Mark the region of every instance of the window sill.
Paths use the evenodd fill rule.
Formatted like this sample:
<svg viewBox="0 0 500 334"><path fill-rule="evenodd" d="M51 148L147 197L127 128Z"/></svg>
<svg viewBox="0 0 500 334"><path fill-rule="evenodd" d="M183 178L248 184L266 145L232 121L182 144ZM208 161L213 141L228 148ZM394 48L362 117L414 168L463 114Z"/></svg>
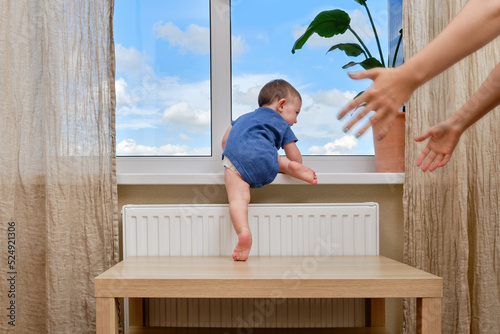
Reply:
<svg viewBox="0 0 500 334"><path fill-rule="evenodd" d="M117 173L117 183L120 185L187 185L213 184L224 184L224 177L222 173L170 173L166 174L134 173ZM317 173L318 179L318 184L403 184L405 173ZM306 183L284 174L279 174L271 185L298 185Z"/></svg>

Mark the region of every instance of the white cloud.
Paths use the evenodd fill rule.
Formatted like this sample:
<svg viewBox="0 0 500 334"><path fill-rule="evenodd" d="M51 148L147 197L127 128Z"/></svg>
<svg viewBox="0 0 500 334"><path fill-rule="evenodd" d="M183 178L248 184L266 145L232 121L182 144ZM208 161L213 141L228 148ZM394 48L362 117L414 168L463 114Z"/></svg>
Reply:
<svg viewBox="0 0 500 334"><path fill-rule="evenodd" d="M370 22L368 18L364 13L359 10L355 10L355 11L349 14L351 18L351 24L352 29L356 32L365 43L375 39L375 36ZM381 27L377 27L377 32L381 32Z"/></svg>
<svg viewBox="0 0 500 334"><path fill-rule="evenodd" d="M201 148L195 148L190 151L190 155L194 155L207 156L211 155L211 148L209 147L203 147Z"/></svg>
<svg viewBox="0 0 500 334"><path fill-rule="evenodd" d="M341 108L345 106L348 102L354 98L355 94L353 91L341 91L337 89L333 89L328 91L321 91L317 93L310 94L314 101L320 104L331 106L337 108Z"/></svg>
<svg viewBox="0 0 500 334"><path fill-rule="evenodd" d="M209 28L200 26L193 24L189 25L185 31L183 31L177 26L171 22L164 23L161 21L154 24L155 36L156 38L160 38L170 43L171 45L179 47L182 54L188 51L198 55L202 55L209 54L210 50L210 32ZM246 52L249 48L244 39L240 35L231 37L232 49L232 56L238 58L242 53Z"/></svg>
<svg viewBox="0 0 500 334"><path fill-rule="evenodd" d="M129 129L137 130L138 129L145 129L149 128L150 129L158 127L153 123L155 122L150 122L146 120L128 119L127 121L123 121L117 122L116 129L120 130Z"/></svg>
<svg viewBox="0 0 500 334"><path fill-rule="evenodd" d="M154 24L155 37L163 39L167 41L174 46L179 46L182 53L189 51L195 54L200 55L208 54L210 51L210 33L209 28L200 26L193 24L189 25L185 31L182 30L171 22L164 23L161 21Z"/></svg>
<svg viewBox="0 0 500 334"><path fill-rule="evenodd" d="M238 37L234 36L232 36L231 40L232 54L233 58L237 58L242 54L248 50L249 50L249 48L245 41L241 36L242 35L238 35Z"/></svg>
<svg viewBox="0 0 500 334"><path fill-rule="evenodd" d="M128 85L126 81L122 78L119 78L119 79L115 81L115 88L117 105L117 109L128 106L136 104L139 100L137 97L133 97L128 90Z"/></svg>
<svg viewBox="0 0 500 334"><path fill-rule="evenodd" d="M340 91L336 89L326 91L322 91L315 93L302 93L303 102L301 111L298 118L298 123L293 128L296 135L300 138L339 138L344 135L342 123L337 118L338 113L356 94L351 91Z"/></svg>
<svg viewBox="0 0 500 334"><path fill-rule="evenodd" d="M133 47L127 48L124 47L119 44L115 44L116 69L117 73L126 73L132 76L137 79L139 79L149 75L150 77L153 72L151 68L147 63L147 56L142 54Z"/></svg>
<svg viewBox="0 0 500 334"><path fill-rule="evenodd" d="M315 155L335 155L348 154L357 147L357 142L354 136L348 135L343 136L343 137L330 142L323 146L313 146L309 148L308 153Z"/></svg>
<svg viewBox="0 0 500 334"><path fill-rule="evenodd" d="M180 133L179 136L182 139L180 140L187 141L191 141L194 139L190 137L184 134L185 133Z"/></svg>
<svg viewBox="0 0 500 334"><path fill-rule="evenodd" d="M286 76L276 73L272 73L270 74L249 74L233 77L232 83L233 83L232 101L233 101L232 111L234 119L243 114L252 111L258 107L258 95L262 87L268 82L274 79L278 79L279 78L287 80Z"/></svg>
<svg viewBox="0 0 500 334"><path fill-rule="evenodd" d="M122 129L156 128L166 123L179 125L188 132L195 133L208 129L210 122L209 106L210 96L210 88L208 80L191 83L180 83L178 78L172 77L152 78L148 85L140 84L130 84L123 78L116 79L115 86L117 97L117 128Z"/></svg>
<svg viewBox="0 0 500 334"><path fill-rule="evenodd" d="M182 126L180 127L196 128L207 129L210 125L210 112L207 110L197 109L191 108L187 102L182 102L165 109L163 113L163 122L165 125L170 124L174 124Z"/></svg>
<svg viewBox="0 0 500 334"><path fill-rule="evenodd" d="M350 31L346 31L344 34L335 36L328 38L321 37L315 33L308 40L305 45L306 46L312 49L325 49L325 53L332 45L339 43L350 43L348 42L360 43ZM365 44L375 39L368 17L359 10L355 10L353 12L348 13L351 18L350 27L358 34ZM296 26L293 32L293 36L296 41L307 29L308 25L304 26Z"/></svg>
<svg viewBox="0 0 500 334"><path fill-rule="evenodd" d="M158 147L138 145L135 140L131 139L127 139L117 144L117 155L188 155L188 146L182 145L165 145Z"/></svg>
<svg viewBox="0 0 500 334"><path fill-rule="evenodd" d="M193 108L202 109L209 109L210 93L210 80L205 80L194 82L182 83L179 79L170 77L162 77L157 80L157 85L153 90L148 91L147 95L163 105L170 106L183 102L189 101L189 105Z"/></svg>

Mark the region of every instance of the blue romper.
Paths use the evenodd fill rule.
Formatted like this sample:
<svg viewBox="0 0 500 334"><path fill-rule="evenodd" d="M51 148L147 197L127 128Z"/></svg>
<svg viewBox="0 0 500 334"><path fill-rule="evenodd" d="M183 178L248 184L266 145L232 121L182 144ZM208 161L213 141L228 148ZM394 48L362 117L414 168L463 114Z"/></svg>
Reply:
<svg viewBox="0 0 500 334"><path fill-rule="evenodd" d="M259 188L272 182L275 178L279 171L278 155L277 151L286 144L298 140L294 134L289 123L278 113L272 109L265 107L260 107L254 111L241 116L236 120L232 122L232 127L226 142L225 149L223 153L233 164L244 180L249 184L251 188Z"/></svg>

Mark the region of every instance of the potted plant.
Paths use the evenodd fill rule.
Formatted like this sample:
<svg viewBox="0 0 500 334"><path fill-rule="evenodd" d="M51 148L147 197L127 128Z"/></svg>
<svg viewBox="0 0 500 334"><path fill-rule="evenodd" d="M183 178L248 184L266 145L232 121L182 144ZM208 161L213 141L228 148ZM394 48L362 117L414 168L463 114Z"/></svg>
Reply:
<svg viewBox="0 0 500 334"><path fill-rule="evenodd" d="M324 11L318 14L309 25L304 34L297 39L294 44L292 49L292 53L302 48L309 38L315 33L322 37L331 38L337 35L342 35L349 30L357 41L350 43L337 43L330 47L327 53L336 50L342 51L349 57L355 57L364 56L364 60L360 61L351 61L341 67L344 69L359 65L366 70L377 67L392 67L396 66L397 55L402 41L402 29L399 36L393 59L388 59L386 66L376 27L367 4L367 0L353 0L365 8L376 40L378 52L372 54L357 32L350 26L351 18L346 12L340 9L336 9ZM379 141L374 138L374 144L377 172L404 172L404 154L405 114L402 110L390 132L384 139ZM377 133L377 129L375 125L373 133ZM360 95L363 92L359 92L356 96Z"/></svg>

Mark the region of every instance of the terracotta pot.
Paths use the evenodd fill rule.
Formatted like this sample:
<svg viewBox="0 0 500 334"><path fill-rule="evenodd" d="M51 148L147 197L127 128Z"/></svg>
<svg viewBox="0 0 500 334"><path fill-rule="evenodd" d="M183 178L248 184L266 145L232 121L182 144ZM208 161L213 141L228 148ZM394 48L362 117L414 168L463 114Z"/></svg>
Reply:
<svg viewBox="0 0 500 334"><path fill-rule="evenodd" d="M378 131L378 127L376 124L373 128L374 138L374 145L376 168L376 172L385 173L405 173L405 113L401 112L398 115L394 123L386 137L379 141L376 139L377 135L375 135Z"/></svg>

